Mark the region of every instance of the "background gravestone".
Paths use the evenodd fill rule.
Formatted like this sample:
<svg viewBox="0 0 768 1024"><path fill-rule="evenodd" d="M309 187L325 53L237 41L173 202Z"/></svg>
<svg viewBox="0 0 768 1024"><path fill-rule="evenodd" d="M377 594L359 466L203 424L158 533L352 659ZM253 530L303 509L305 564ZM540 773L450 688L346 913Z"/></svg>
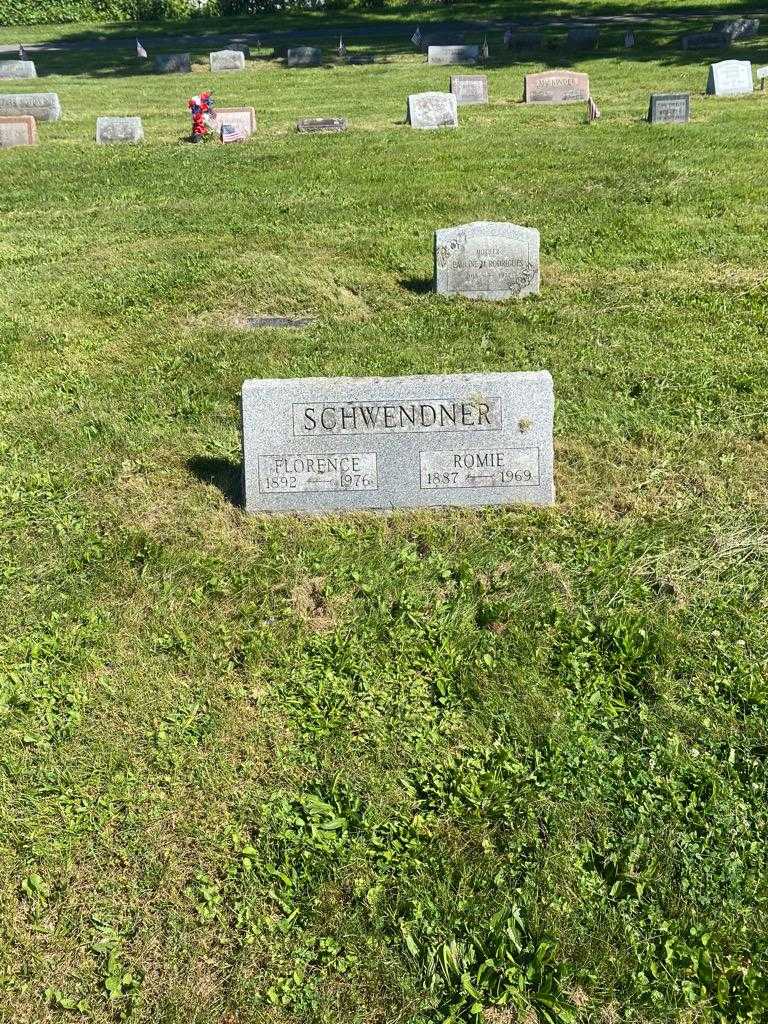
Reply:
<svg viewBox="0 0 768 1024"><path fill-rule="evenodd" d="M428 46L428 63L436 65L467 64L476 64L479 60L480 50L479 46L459 45L461 46Z"/></svg>
<svg viewBox="0 0 768 1024"><path fill-rule="evenodd" d="M209 55L210 72L236 71L245 69L245 55L242 51L232 50L213 51Z"/></svg>
<svg viewBox="0 0 768 1024"><path fill-rule="evenodd" d="M522 50L537 50L542 48L544 43L544 36L542 32L518 31L510 33L507 44L509 49Z"/></svg>
<svg viewBox="0 0 768 1024"><path fill-rule="evenodd" d="M765 91L765 81L768 76L768 66L764 66L756 69L755 71L755 75L761 86L761 91Z"/></svg>
<svg viewBox="0 0 768 1024"><path fill-rule="evenodd" d="M710 65L706 92L710 95L721 96L732 96L753 93L752 62L743 60L725 60Z"/></svg>
<svg viewBox="0 0 768 1024"><path fill-rule="evenodd" d="M223 48L224 50L242 52L247 61L250 59L252 54L249 46L243 42L233 41Z"/></svg>
<svg viewBox="0 0 768 1024"><path fill-rule="evenodd" d="M407 122L415 129L435 129L443 127L458 127L458 114L456 97L452 93L428 92L409 95L408 102Z"/></svg>
<svg viewBox="0 0 768 1024"><path fill-rule="evenodd" d="M9 148L20 146L36 145L38 141L36 122L32 116L24 116L8 117L0 116L0 148Z"/></svg>
<svg viewBox="0 0 768 1024"><path fill-rule="evenodd" d="M705 32L687 34L682 37L682 46L683 50L712 50L727 49L731 44L731 37L723 32L709 30Z"/></svg>
<svg viewBox="0 0 768 1024"><path fill-rule="evenodd" d="M288 48L286 55L286 62L288 67L310 67L322 65L323 58L321 49L313 47Z"/></svg>
<svg viewBox="0 0 768 1024"><path fill-rule="evenodd" d="M140 117L123 117L99 116L96 123L96 144L122 143L135 144L143 141L144 137L143 125Z"/></svg>
<svg viewBox="0 0 768 1024"><path fill-rule="evenodd" d="M432 507L502 505L521 502L544 505L553 503L553 386L549 372L501 373L383 378L323 378L245 381L242 390L243 474L247 512L320 512Z"/></svg>
<svg viewBox="0 0 768 1024"><path fill-rule="evenodd" d="M0 61L0 79L20 80L25 79L32 79L37 77L36 67L34 62L25 60L13 60L9 61Z"/></svg>
<svg viewBox="0 0 768 1024"><path fill-rule="evenodd" d="M305 118L298 121L297 126L297 131L301 133L337 133L346 131L348 126L346 118Z"/></svg>
<svg viewBox="0 0 768 1024"><path fill-rule="evenodd" d="M538 293L540 285L539 232L534 229L503 222L476 222L435 231L434 246L434 289L439 294L498 301Z"/></svg>
<svg viewBox="0 0 768 1024"><path fill-rule="evenodd" d="M690 118L690 95L673 93L651 94L649 105L648 118L649 123L687 123Z"/></svg>
<svg viewBox="0 0 768 1024"><path fill-rule="evenodd" d="M168 55L157 55L154 62L154 71L157 73L191 73L191 59L190 54L172 54Z"/></svg>
<svg viewBox="0 0 768 1024"><path fill-rule="evenodd" d="M523 98L525 103L565 104L570 103L585 102L589 99L590 93L589 78L587 74L565 70L554 70L541 73L524 75L524 93Z"/></svg>
<svg viewBox="0 0 768 1024"><path fill-rule="evenodd" d="M57 121L61 115L61 108L58 95L54 93L17 93L15 94L0 94L0 116L32 116L37 121Z"/></svg>
<svg viewBox="0 0 768 1024"><path fill-rule="evenodd" d="M723 33L733 41L746 38L751 38L757 35L760 25L759 19L749 19L742 18L721 22L715 22L712 27L711 31Z"/></svg>
<svg viewBox="0 0 768 1024"><path fill-rule="evenodd" d="M458 105L488 104L488 81L486 75L452 75L450 81L451 93L455 96Z"/></svg>
<svg viewBox="0 0 768 1024"><path fill-rule="evenodd" d="M254 107L242 107L240 108L217 108L215 120L217 130L220 131L222 125L227 124L242 131L249 137L256 129L256 117Z"/></svg>
<svg viewBox="0 0 768 1024"><path fill-rule="evenodd" d="M580 26L569 29L566 39L566 44L569 49L578 50L588 50L596 48L599 40L599 29L595 26Z"/></svg>

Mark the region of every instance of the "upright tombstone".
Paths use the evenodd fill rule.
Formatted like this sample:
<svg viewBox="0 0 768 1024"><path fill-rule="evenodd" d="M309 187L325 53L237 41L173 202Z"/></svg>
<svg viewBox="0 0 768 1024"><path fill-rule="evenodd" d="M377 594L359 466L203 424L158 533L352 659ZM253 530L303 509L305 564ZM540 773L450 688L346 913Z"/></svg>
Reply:
<svg viewBox="0 0 768 1024"><path fill-rule="evenodd" d="M231 41L225 48L225 50L230 51L242 52L246 60L251 59L251 51L249 46L238 41Z"/></svg>
<svg viewBox="0 0 768 1024"><path fill-rule="evenodd" d="M729 37L732 41L736 41L740 39L751 38L755 37L759 31L760 23L759 19L740 18L723 22L715 22L712 27L711 31L723 33Z"/></svg>
<svg viewBox="0 0 768 1024"><path fill-rule="evenodd" d="M591 50L596 48L599 40L599 27L588 25L586 26L580 26L569 29L566 40L566 44L570 50Z"/></svg>
<svg viewBox="0 0 768 1024"><path fill-rule="evenodd" d="M302 119L297 122L297 131L300 133L339 133L347 130L348 123L346 118L336 117L328 118L306 118Z"/></svg>
<svg viewBox="0 0 768 1024"><path fill-rule="evenodd" d="M535 32L527 31L519 32L510 30L508 35L505 36L505 44L508 48L516 50L537 50L542 48L544 43L544 36L542 32Z"/></svg>
<svg viewBox="0 0 768 1024"><path fill-rule="evenodd" d="M705 32L685 34L682 38L682 46L683 50L715 50L726 49L730 46L732 41L730 36L723 32L710 30Z"/></svg>
<svg viewBox="0 0 768 1024"><path fill-rule="evenodd" d="M31 116L37 121L57 121L61 115L61 108L58 95L54 93L18 93L14 94L0 94L0 116Z"/></svg>
<svg viewBox="0 0 768 1024"><path fill-rule="evenodd" d="M765 91L765 81L768 76L768 66L764 66L756 69L755 74L756 78L760 83L760 87L761 91Z"/></svg>
<svg viewBox="0 0 768 1024"><path fill-rule="evenodd" d="M0 79L15 80L24 80L37 78L36 67L33 61L23 60L0 61Z"/></svg>
<svg viewBox="0 0 768 1024"><path fill-rule="evenodd" d="M476 64L480 57L480 47L468 45L436 46L431 45L428 49L428 64L438 65Z"/></svg>
<svg viewBox="0 0 768 1024"><path fill-rule="evenodd" d="M154 66L154 71L157 73L167 74L174 73L191 73L191 58L189 53L181 54L159 55L155 57Z"/></svg>
<svg viewBox="0 0 768 1024"><path fill-rule="evenodd" d="M456 97L457 105L472 105L485 104L489 103L487 75L452 75L450 79L450 91Z"/></svg>
<svg viewBox="0 0 768 1024"><path fill-rule="evenodd" d="M687 123L690 118L690 95L686 93L659 93L651 95L649 104L648 121L653 124L662 123Z"/></svg>
<svg viewBox="0 0 768 1024"><path fill-rule="evenodd" d="M99 116L96 123L96 144L126 143L135 144L143 142L144 134L141 117L123 117Z"/></svg>
<svg viewBox="0 0 768 1024"><path fill-rule="evenodd" d="M413 129L437 129L443 127L458 127L458 114L456 97L452 93L429 92L409 95L408 104L407 120Z"/></svg>
<svg viewBox="0 0 768 1024"><path fill-rule="evenodd" d="M473 507L522 503L549 506L554 500L553 469L553 384L548 371L525 373L482 373L386 378L322 378L244 381L242 391L243 477L247 513L308 513L462 506Z"/></svg>
<svg viewBox="0 0 768 1024"><path fill-rule="evenodd" d="M434 239L434 289L438 294L496 301L538 294L540 285L539 234L537 230L504 222L476 222L436 231Z"/></svg>
<svg viewBox="0 0 768 1024"><path fill-rule="evenodd" d="M556 104L578 103L586 102L590 95L589 78L587 74L565 70L554 70L541 73L525 75L523 100L527 104L537 103Z"/></svg>
<svg viewBox="0 0 768 1024"><path fill-rule="evenodd" d="M222 50L209 53L210 72L236 71L245 69L245 56L244 52L236 50Z"/></svg>
<svg viewBox="0 0 768 1024"><path fill-rule="evenodd" d="M250 137L256 129L256 115L253 107L241 107L239 108L216 108L215 115L216 128L220 133L222 125L229 125L243 134L245 138Z"/></svg>
<svg viewBox="0 0 768 1024"><path fill-rule="evenodd" d="M287 48L286 55L286 63L288 67L312 67L321 65L323 60L321 48L312 47Z"/></svg>
<svg viewBox="0 0 768 1024"><path fill-rule="evenodd" d="M747 60L725 60L710 65L707 87L706 91L708 95L723 96L732 96L753 93L753 83L751 62Z"/></svg>
<svg viewBox="0 0 768 1024"><path fill-rule="evenodd" d="M0 149L7 148L36 145L38 141L36 122L32 116L12 116L8 117L0 116Z"/></svg>

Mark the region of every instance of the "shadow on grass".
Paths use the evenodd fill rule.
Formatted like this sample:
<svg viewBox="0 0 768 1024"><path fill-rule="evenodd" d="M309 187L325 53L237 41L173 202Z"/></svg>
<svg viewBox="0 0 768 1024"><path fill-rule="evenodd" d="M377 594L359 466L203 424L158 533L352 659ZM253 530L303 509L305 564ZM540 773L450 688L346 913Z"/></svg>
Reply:
<svg viewBox="0 0 768 1024"><path fill-rule="evenodd" d="M243 508L243 494L241 465L230 459L207 456L194 456L187 461L187 468L201 482L212 485L218 488L230 503L239 508Z"/></svg>
<svg viewBox="0 0 768 1024"><path fill-rule="evenodd" d="M403 289L417 295L422 295L431 293L433 289L433 282L432 278L423 278L415 277L411 278L400 279L399 283Z"/></svg>

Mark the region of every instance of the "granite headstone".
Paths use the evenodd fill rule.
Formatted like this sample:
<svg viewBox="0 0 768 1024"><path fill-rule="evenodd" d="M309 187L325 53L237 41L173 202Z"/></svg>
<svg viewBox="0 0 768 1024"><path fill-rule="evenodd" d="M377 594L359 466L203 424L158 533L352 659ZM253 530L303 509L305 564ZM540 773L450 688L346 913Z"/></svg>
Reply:
<svg viewBox="0 0 768 1024"><path fill-rule="evenodd" d="M567 33L566 44L570 49L577 50L586 50L595 49L598 43L599 37L599 29L595 26L580 26L571 28Z"/></svg>
<svg viewBox="0 0 768 1024"><path fill-rule="evenodd" d="M723 32L714 31L710 30L705 32L687 34L682 37L682 48L685 50L714 50L727 49L731 44L731 37Z"/></svg>
<svg viewBox="0 0 768 1024"><path fill-rule="evenodd" d="M242 51L234 50L213 51L209 55L210 68L211 72L236 71L245 69L245 55Z"/></svg>
<svg viewBox="0 0 768 1024"><path fill-rule="evenodd" d="M38 140L36 122L34 118L30 116L5 117L0 115L0 149L22 146L36 145Z"/></svg>
<svg viewBox="0 0 768 1024"><path fill-rule="evenodd" d="M721 32L728 36L732 41L736 41L740 39L753 38L758 34L760 23L759 19L740 18L723 22L715 22L712 27L711 32Z"/></svg>
<svg viewBox="0 0 768 1024"><path fill-rule="evenodd" d="M452 46L428 46L428 63L435 65L475 64L479 61L480 51L479 46L463 45L456 45Z"/></svg>
<svg viewBox="0 0 768 1024"><path fill-rule="evenodd" d="M487 75L452 75L450 81L451 93L455 96L458 105L468 105L485 104L489 103Z"/></svg>
<svg viewBox="0 0 768 1024"><path fill-rule="evenodd" d="M312 67L321 65L323 60L322 49L313 47L299 47L295 48L289 48L286 52L286 63L288 67Z"/></svg>
<svg viewBox="0 0 768 1024"><path fill-rule="evenodd" d="M710 65L706 91L708 95L723 96L732 96L753 93L753 83L751 62L746 60L725 60Z"/></svg>
<svg viewBox="0 0 768 1024"><path fill-rule="evenodd" d="M29 79L33 79L37 77L36 68L34 62L25 60L0 61L0 79L16 80Z"/></svg>
<svg viewBox="0 0 768 1024"><path fill-rule="evenodd" d="M456 97L452 93L428 92L427 93L413 94L408 97L408 107L407 120L413 129L437 129L443 127L458 127L458 114Z"/></svg>
<svg viewBox="0 0 768 1024"><path fill-rule="evenodd" d="M32 116L37 121L57 121L61 115L61 108L58 95L54 93L18 93L14 94L0 94L0 116Z"/></svg>
<svg viewBox="0 0 768 1024"><path fill-rule="evenodd" d="M455 506L475 507L519 503L548 505L554 502L553 465L553 384L548 371L521 373L482 373L386 378L330 378L247 380L242 390L243 474L246 512L305 513Z"/></svg>
<svg viewBox="0 0 768 1024"><path fill-rule="evenodd" d="M523 101L528 104L535 103L560 104L587 102L590 94L589 78L587 74L566 70L553 70L545 72L525 75Z"/></svg>
<svg viewBox="0 0 768 1024"><path fill-rule="evenodd" d="M154 71L157 73L191 73L191 59L190 54L182 54L158 55L154 61Z"/></svg>
<svg viewBox="0 0 768 1024"><path fill-rule="evenodd" d="M122 143L135 144L143 141L144 137L143 127L141 118L136 116L124 117L99 116L96 123L96 143L101 144Z"/></svg>
<svg viewBox="0 0 768 1024"><path fill-rule="evenodd" d="M649 104L648 119L649 123L687 123L690 118L690 95L685 93L662 93L651 95Z"/></svg>
<svg viewBox="0 0 768 1024"><path fill-rule="evenodd" d="M435 231L434 240L434 289L438 294L496 301L538 293L540 285L539 234L537 230L504 222L475 222Z"/></svg>
<svg viewBox="0 0 768 1024"><path fill-rule="evenodd" d="M348 124L346 118L336 117L328 118L306 118L302 119L297 122L297 131L301 133L338 133L346 131Z"/></svg>
<svg viewBox="0 0 768 1024"><path fill-rule="evenodd" d="M254 107L242 107L240 108L216 108L215 121L216 130L220 132L222 125L227 124L242 131L246 136L250 136L256 129L256 117Z"/></svg>

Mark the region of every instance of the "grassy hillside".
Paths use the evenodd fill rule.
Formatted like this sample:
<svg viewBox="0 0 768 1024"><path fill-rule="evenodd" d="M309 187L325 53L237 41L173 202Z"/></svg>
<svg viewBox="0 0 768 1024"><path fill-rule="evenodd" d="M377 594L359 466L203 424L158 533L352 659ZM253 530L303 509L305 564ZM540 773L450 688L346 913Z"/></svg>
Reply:
<svg viewBox="0 0 768 1024"><path fill-rule="evenodd" d="M520 105L523 73L563 62L556 49L514 62L493 42L489 107L461 109L459 131L421 134L402 125L407 93L446 86L450 70L427 66L393 37L379 44L391 59L376 66L287 71L264 58L240 74L153 77L126 55L93 48L38 56L39 88L60 93L64 119L41 127L38 149L1 151L0 232L0 1018L18 1023L74 1021L186 1024L437 1024L441 1022L762 1022L767 1014L768 569L765 97L705 98L706 58L669 48L605 49L574 64L589 74L603 120L588 126L581 106L529 110ZM556 394L556 507L300 519L247 517L239 506L238 391L247 377L551 370ZM502 305L443 300L430 293L432 230L476 219L508 220L541 230L542 296ZM187 96L211 85L221 106L255 105L259 132L246 146L185 146ZM95 117L139 113L148 138L141 148L94 146ZM667 127L644 124L649 92L691 90L693 123ZM317 323L301 331L245 330L245 315L312 314ZM343 136L298 137L297 117L347 115L352 128ZM739 43L737 54L768 64L768 43Z"/></svg>

